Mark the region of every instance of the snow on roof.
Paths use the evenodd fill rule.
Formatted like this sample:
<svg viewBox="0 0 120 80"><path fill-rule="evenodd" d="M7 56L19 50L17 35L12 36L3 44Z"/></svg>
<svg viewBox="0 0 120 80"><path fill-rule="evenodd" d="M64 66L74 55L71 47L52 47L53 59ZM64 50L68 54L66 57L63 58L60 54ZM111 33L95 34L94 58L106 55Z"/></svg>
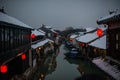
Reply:
<svg viewBox="0 0 120 80"><path fill-rule="evenodd" d="M102 29L104 32L107 28L107 27L102 26L98 28Z"/></svg>
<svg viewBox="0 0 120 80"><path fill-rule="evenodd" d="M116 14L110 14L112 15L108 15L99 19L98 18L98 22L103 20L108 19L114 16Z"/></svg>
<svg viewBox="0 0 120 80"><path fill-rule="evenodd" d="M70 36L70 38L74 38L78 36L75 34L74 34Z"/></svg>
<svg viewBox="0 0 120 80"><path fill-rule="evenodd" d="M100 38L89 44L91 46L98 47L96 48L106 49L106 35L105 35Z"/></svg>
<svg viewBox="0 0 120 80"><path fill-rule="evenodd" d="M96 32L92 33L89 33L85 35L81 36L77 38L76 39L81 42L88 43L88 42L93 40L97 38L98 36L97 37Z"/></svg>
<svg viewBox="0 0 120 80"><path fill-rule="evenodd" d="M52 26L46 26L44 27L55 33L58 33L56 31L52 29Z"/></svg>
<svg viewBox="0 0 120 80"><path fill-rule="evenodd" d="M51 29L53 27L49 26L45 26L46 28Z"/></svg>
<svg viewBox="0 0 120 80"><path fill-rule="evenodd" d="M42 31L44 30L38 29L38 31L44 34L47 32Z"/></svg>
<svg viewBox="0 0 120 80"><path fill-rule="evenodd" d="M7 23L14 24L19 26L28 28L33 29L32 27L25 24L17 19L13 18L14 17L8 16L8 15L1 12L0 13L0 21L7 22Z"/></svg>
<svg viewBox="0 0 120 80"><path fill-rule="evenodd" d="M87 29L86 27L86 32L88 32L92 31L96 29L95 27L88 27Z"/></svg>
<svg viewBox="0 0 120 80"><path fill-rule="evenodd" d="M119 18L120 20L120 11L116 12L118 13L113 13L104 17L101 18L97 20L98 24L110 19L110 20L114 18L115 19Z"/></svg>
<svg viewBox="0 0 120 80"><path fill-rule="evenodd" d="M40 32L35 29L35 30L32 31L32 34L35 34L36 36L41 35L45 35L45 34Z"/></svg>
<svg viewBox="0 0 120 80"><path fill-rule="evenodd" d="M56 31L51 28L50 30L55 33L58 33Z"/></svg>
<svg viewBox="0 0 120 80"><path fill-rule="evenodd" d="M49 39L46 39L44 40L32 45L31 47L34 49L38 48L37 47L45 45L47 42L55 42Z"/></svg>
<svg viewBox="0 0 120 80"><path fill-rule="evenodd" d="M95 64L101 69L110 75L117 80L120 80L120 71L114 66L116 65L112 65L110 64L106 61L103 60L105 59L99 58L95 59L94 59L91 61Z"/></svg>
<svg viewBox="0 0 120 80"><path fill-rule="evenodd" d="M81 42L87 43L97 38L98 38L97 33L97 31L90 33L88 33L86 34L76 38L76 40L80 41ZM104 27L101 28L103 31L107 29L108 28L102 28Z"/></svg>

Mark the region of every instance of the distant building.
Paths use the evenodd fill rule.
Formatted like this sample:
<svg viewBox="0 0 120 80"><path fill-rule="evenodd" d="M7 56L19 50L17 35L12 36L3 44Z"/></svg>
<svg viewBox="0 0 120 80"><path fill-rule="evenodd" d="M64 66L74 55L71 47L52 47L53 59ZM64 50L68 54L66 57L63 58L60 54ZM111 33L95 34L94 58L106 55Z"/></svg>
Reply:
<svg viewBox="0 0 120 80"><path fill-rule="evenodd" d="M0 71L0 79L5 80L10 80L11 77L16 74L22 74L28 70L30 68L31 64L31 60L29 56L31 55L31 29L33 28L16 19L10 16L9 16L3 12L0 12L0 68L2 65L6 65L6 67L4 67L3 71L6 71L6 73L2 74L2 71Z"/></svg>
<svg viewBox="0 0 120 80"><path fill-rule="evenodd" d="M97 20L97 22L99 25L103 25L102 24L108 27L107 36L107 44L108 50L107 48L108 56L114 57L112 58L119 59L120 61L120 12L113 12L111 13L110 14L110 15L103 17Z"/></svg>
<svg viewBox="0 0 120 80"><path fill-rule="evenodd" d="M76 46L77 48L77 42L75 38L79 36L76 34L72 34L69 38L70 42L74 45L72 46Z"/></svg>
<svg viewBox="0 0 120 80"><path fill-rule="evenodd" d="M58 35L58 33L54 30L53 30L51 26L42 25L42 27L38 28L42 30L46 33L46 37L52 40L56 40L55 39Z"/></svg>

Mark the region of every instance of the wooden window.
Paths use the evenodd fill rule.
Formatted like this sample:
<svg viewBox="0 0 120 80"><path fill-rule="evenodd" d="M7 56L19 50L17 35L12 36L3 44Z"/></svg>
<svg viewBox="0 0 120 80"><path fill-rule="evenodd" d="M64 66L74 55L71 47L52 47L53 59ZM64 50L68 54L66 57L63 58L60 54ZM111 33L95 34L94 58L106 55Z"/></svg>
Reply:
<svg viewBox="0 0 120 80"><path fill-rule="evenodd" d="M118 51L118 43L116 43L116 48Z"/></svg>
<svg viewBox="0 0 120 80"><path fill-rule="evenodd" d="M13 28L10 28L10 48L13 49L14 43L14 37L13 32Z"/></svg>
<svg viewBox="0 0 120 80"><path fill-rule="evenodd" d="M5 31L5 44L4 42L5 46L4 44L5 51L8 51L9 47L9 30L6 26Z"/></svg>
<svg viewBox="0 0 120 80"><path fill-rule="evenodd" d="M2 25L0 25L1 29L0 27L0 47L1 45L0 49L0 53L2 53L4 50L4 30Z"/></svg>
<svg viewBox="0 0 120 80"><path fill-rule="evenodd" d="M116 34L116 40L118 40L118 34Z"/></svg>

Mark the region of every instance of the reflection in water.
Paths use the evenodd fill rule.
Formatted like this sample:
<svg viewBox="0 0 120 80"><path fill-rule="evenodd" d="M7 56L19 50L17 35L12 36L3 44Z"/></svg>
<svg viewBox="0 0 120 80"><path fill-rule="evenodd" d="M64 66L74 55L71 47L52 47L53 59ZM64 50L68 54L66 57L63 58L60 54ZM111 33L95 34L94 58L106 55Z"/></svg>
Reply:
<svg viewBox="0 0 120 80"><path fill-rule="evenodd" d="M81 77L76 79L77 80L113 80L109 78L109 76L100 70L89 61L88 60L74 59L69 58L65 57L65 58L70 64L74 64L78 65L77 70L81 73Z"/></svg>
<svg viewBox="0 0 120 80"><path fill-rule="evenodd" d="M48 74L52 74L53 71L54 73L56 66L57 68L56 59L57 54L58 56L59 51L57 48L56 53L48 54L47 57L38 64L36 72L31 76L31 80L45 80L45 78Z"/></svg>
<svg viewBox="0 0 120 80"><path fill-rule="evenodd" d="M57 49L55 53L49 54L45 59L41 61L37 67L37 69L35 73L31 76L31 80L100 80L98 79L104 80L110 80L106 74L100 70L95 66L92 64L87 60L76 59L66 58L64 54L65 53L69 50L65 50L64 48L64 45L61 45L59 49ZM90 79L85 79L88 78ZM96 77L97 79L95 79Z"/></svg>

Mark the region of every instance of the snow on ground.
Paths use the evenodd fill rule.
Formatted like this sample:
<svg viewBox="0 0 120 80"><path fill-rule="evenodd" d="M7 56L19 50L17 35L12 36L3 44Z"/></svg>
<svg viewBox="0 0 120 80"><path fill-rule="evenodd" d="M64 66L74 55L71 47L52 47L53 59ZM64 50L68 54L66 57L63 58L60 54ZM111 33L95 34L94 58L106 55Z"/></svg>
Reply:
<svg viewBox="0 0 120 80"><path fill-rule="evenodd" d="M116 65L112 65L108 63L108 62L101 58L95 58L97 59L93 59L92 62L95 64L101 69L110 75L117 80L120 80L120 70L118 70Z"/></svg>

